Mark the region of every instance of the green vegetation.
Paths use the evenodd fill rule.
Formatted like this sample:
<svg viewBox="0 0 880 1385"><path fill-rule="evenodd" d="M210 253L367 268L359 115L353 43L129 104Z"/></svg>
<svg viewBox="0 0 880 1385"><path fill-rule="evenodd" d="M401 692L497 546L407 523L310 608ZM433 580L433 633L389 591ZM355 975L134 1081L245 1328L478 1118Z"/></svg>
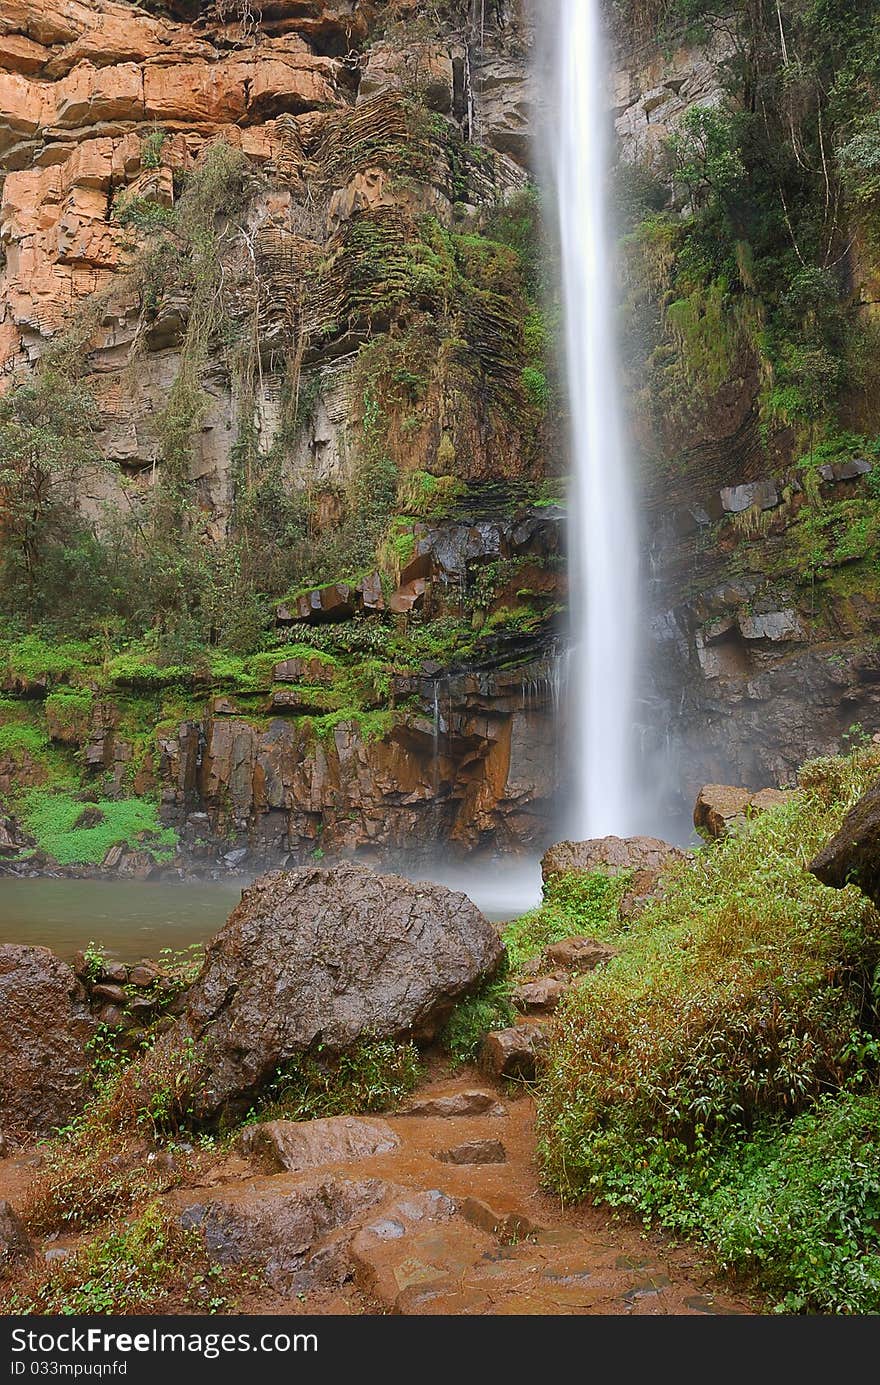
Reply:
<svg viewBox="0 0 880 1385"><path fill-rule="evenodd" d="M100 800L90 803L67 793L35 789L28 792L23 818L26 828L35 838L39 848L64 865L100 864L110 849L118 845L146 852L160 863L172 858L178 840L176 832L159 824L156 805L145 799Z"/></svg>
<svg viewBox="0 0 880 1385"><path fill-rule="evenodd" d="M632 1209L649 1222L714 1244L723 1263L756 1276L784 1306L831 1311L878 1310L877 1151L878 964L880 960L880 917L855 888L828 890L806 872L806 863L839 827L843 814L878 774L880 755L871 744L839 760L818 761L803 767L800 793L792 802L752 821L747 832L703 849L668 874L664 896L629 926L605 931L621 954L573 988L556 1021L547 1077L540 1096L540 1136L547 1179L561 1192ZM601 932L604 919L578 912L581 931ZM841 1174L847 1156L865 1175Z"/></svg>
<svg viewBox="0 0 880 1385"><path fill-rule="evenodd" d="M418 1049L411 1043L398 1044L390 1040L363 1040L343 1055L309 1054L292 1061L278 1071L262 1095L260 1107L250 1110L247 1121L274 1119L303 1120L342 1114L357 1114L387 1110L398 1104L415 1086L422 1074Z"/></svg>
<svg viewBox="0 0 880 1385"><path fill-rule="evenodd" d="M878 329L853 295L849 256L854 243L862 245L860 271L870 277L876 259L879 204L876 194L877 77L880 72L880 37L873 5L842 0L810 0L798 5L761 0L740 13L735 31L725 26L734 51L720 73L728 95L724 105L690 109L668 145L661 183L672 187L673 207L665 210L654 179L630 177L624 200L629 235L629 301L627 344L634 382L659 429L668 415L683 424L706 413L706 398L749 371L757 371L766 446L809 450L836 431L855 403L867 413ZM722 13L713 0L633 0L631 21L639 30L652 23L672 36Z"/></svg>
<svg viewBox="0 0 880 1385"><path fill-rule="evenodd" d="M5 1311L13 1314L78 1315L184 1313L207 1314L235 1311L228 1292L229 1274L208 1256L203 1237L194 1229L183 1228L173 1212L153 1202L131 1223L118 1229L106 1229L55 1266L26 1271L21 1282L4 1294Z"/></svg>
<svg viewBox="0 0 880 1385"><path fill-rule="evenodd" d="M507 1028L515 1022L515 1013L509 998L511 983L509 977L505 977L485 984L478 993L457 1004L445 1025L441 1038L442 1046L456 1064L476 1061L484 1037L490 1030Z"/></svg>

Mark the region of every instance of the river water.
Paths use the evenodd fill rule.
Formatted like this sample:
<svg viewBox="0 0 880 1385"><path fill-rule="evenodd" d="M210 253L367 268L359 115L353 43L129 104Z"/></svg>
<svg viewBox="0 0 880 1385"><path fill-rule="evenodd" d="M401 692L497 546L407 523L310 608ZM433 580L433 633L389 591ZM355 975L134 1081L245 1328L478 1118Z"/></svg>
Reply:
<svg viewBox="0 0 880 1385"><path fill-rule="evenodd" d="M164 948L179 949L207 941L221 927L240 898L243 882L216 882L166 883L72 879L0 879L0 943L46 946L67 960L91 941L102 944L110 955L125 962L155 956ZM465 866L413 873L414 878L431 878L468 894L487 916L497 921L513 918L535 905L540 900L540 869L537 862L504 862L469 868Z"/></svg>

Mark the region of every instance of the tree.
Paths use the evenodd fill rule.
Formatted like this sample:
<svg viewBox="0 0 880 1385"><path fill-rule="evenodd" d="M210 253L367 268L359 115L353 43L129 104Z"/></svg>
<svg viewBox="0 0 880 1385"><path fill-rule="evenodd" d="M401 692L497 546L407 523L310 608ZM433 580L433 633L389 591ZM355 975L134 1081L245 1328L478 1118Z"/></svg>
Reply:
<svg viewBox="0 0 880 1385"><path fill-rule="evenodd" d="M98 415L91 396L78 379L50 358L30 376L16 381L0 402L0 549L6 599L17 590L24 598L24 604L31 614L36 604L41 565L53 545L62 544L79 527L78 508L79 493L86 474L101 461L94 437Z"/></svg>

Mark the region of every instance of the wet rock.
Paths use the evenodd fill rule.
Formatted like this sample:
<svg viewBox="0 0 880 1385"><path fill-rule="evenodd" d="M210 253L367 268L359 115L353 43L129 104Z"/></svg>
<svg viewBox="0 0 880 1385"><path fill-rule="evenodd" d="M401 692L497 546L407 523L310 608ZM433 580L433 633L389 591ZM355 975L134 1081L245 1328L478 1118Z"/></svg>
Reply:
<svg viewBox="0 0 880 1385"><path fill-rule="evenodd" d="M337 671L332 663L323 661L317 658L296 657L281 661L274 666L273 677L276 682L312 685L329 685L334 681Z"/></svg>
<svg viewBox="0 0 880 1385"><path fill-rule="evenodd" d="M354 1162L388 1152L398 1146L400 1141L385 1120L340 1116L301 1122L271 1121L246 1127L239 1138L239 1148L245 1156L254 1160L265 1172L286 1171L302 1171L323 1166Z"/></svg>
<svg viewBox="0 0 880 1385"><path fill-rule="evenodd" d="M804 629L797 612L789 609L750 616L739 616L737 622L740 632L745 640L766 640L776 643L802 640L804 636Z"/></svg>
<svg viewBox="0 0 880 1385"><path fill-rule="evenodd" d="M210 1254L222 1264L244 1266L262 1270L271 1286L281 1292L341 1280L349 1272L347 1260L341 1266L338 1257L326 1254L328 1238L362 1220L376 1205L387 1200L394 1192L380 1179L356 1180L319 1175L292 1183L288 1175L276 1175L203 1201L185 1200L178 1215L182 1226L198 1230Z"/></svg>
<svg viewBox="0 0 880 1385"><path fill-rule="evenodd" d="M21 1218L9 1202L0 1200L0 1278L9 1269L23 1260L33 1258L34 1249Z"/></svg>
<svg viewBox="0 0 880 1385"><path fill-rule="evenodd" d="M666 868L687 855L684 851L660 839L642 836L627 838L610 836L600 839L592 839L582 842L562 842L550 847L541 860L542 877L546 884L554 875L569 874L585 874L599 870L611 874L632 870L638 873L659 875Z"/></svg>
<svg viewBox="0 0 880 1385"><path fill-rule="evenodd" d="M767 480L723 489L720 493L722 507L725 512L731 514L739 514L755 506L763 510L776 508L779 503L779 494L775 481Z"/></svg>
<svg viewBox="0 0 880 1385"><path fill-rule="evenodd" d="M433 1151L433 1157L441 1162L459 1165L480 1164L494 1164L507 1162L507 1155L504 1145L498 1140L483 1139L466 1142L446 1149Z"/></svg>
<svg viewBox="0 0 880 1385"><path fill-rule="evenodd" d="M694 824L697 830L715 840L722 839L747 825L749 818L782 805L791 800L794 791L768 788L756 792L731 786L713 784L702 787L694 808Z"/></svg>
<svg viewBox="0 0 880 1385"><path fill-rule="evenodd" d="M157 982L163 974L160 968L147 961L142 961L130 970L128 980L131 985L140 988L148 988Z"/></svg>
<svg viewBox="0 0 880 1385"><path fill-rule="evenodd" d="M91 996L94 1001L103 1001L115 1006L124 1007L127 1002L127 994L121 986L102 982L91 987Z"/></svg>
<svg viewBox="0 0 880 1385"><path fill-rule="evenodd" d="M397 1112L398 1116L436 1118L472 1117L483 1115L498 1116L506 1116L506 1109L493 1092L474 1089L447 1095L419 1098Z"/></svg>
<svg viewBox="0 0 880 1385"><path fill-rule="evenodd" d="M549 969L561 968L565 971L578 973L590 971L619 954L617 949L590 937L583 936L568 938L547 947L542 956L542 965Z"/></svg>
<svg viewBox="0 0 880 1385"><path fill-rule="evenodd" d="M632 872L632 879L620 906L621 917L632 918L662 889L662 874L670 867L687 856L686 852L660 839L642 836L627 838L610 836L581 842L561 842L549 848L541 860L542 876L545 884L552 881L553 877L570 873L586 874L598 871L614 876L622 872Z"/></svg>
<svg viewBox="0 0 880 1385"><path fill-rule="evenodd" d="M397 589L390 597L388 603L388 609L394 614L405 614L420 608L423 603L428 584L424 578L414 578Z"/></svg>
<svg viewBox="0 0 880 1385"><path fill-rule="evenodd" d="M153 1062L180 1061L197 1087L196 1112L206 1118L227 1104L243 1103L285 1062L320 1043L329 1054L344 1052L363 1038L432 1037L455 1002L497 969L504 953L497 931L465 896L435 884L376 874L362 865L343 863L331 868L269 873L246 890L227 924L208 946L201 975L187 994L181 1019L144 1059L139 1073L147 1082Z"/></svg>
<svg viewBox="0 0 880 1385"><path fill-rule="evenodd" d="M495 1249L495 1239L458 1215L455 1201L438 1190L408 1192L382 1208L380 1215L359 1230L352 1240L350 1254L359 1285L395 1312L405 1311L401 1298L413 1287L420 1288L442 1281L451 1274L462 1273L481 1256Z"/></svg>
<svg viewBox="0 0 880 1385"><path fill-rule="evenodd" d="M490 1032L484 1038L480 1054L480 1067L494 1078L520 1078L533 1081L537 1074L542 1052L546 1045L546 1032L544 1026L537 1022L526 1022L515 1027Z"/></svg>
<svg viewBox="0 0 880 1385"><path fill-rule="evenodd" d="M86 1094L86 1076L89 1066L85 1046L96 1025L83 1001L77 998L78 984L74 971L45 948L0 945L0 1109L6 1134L48 1134L65 1123L82 1108Z"/></svg>
<svg viewBox="0 0 880 1385"><path fill-rule="evenodd" d="M839 831L809 865L810 872L825 885L840 889L853 883L876 904L880 906L880 779L862 797L845 817Z"/></svg>
<svg viewBox="0 0 880 1385"><path fill-rule="evenodd" d="M554 1010L568 988L568 982L555 976L544 976L527 980L515 987L512 996L513 1003L519 1009L526 1012L531 1011L548 1012Z"/></svg>

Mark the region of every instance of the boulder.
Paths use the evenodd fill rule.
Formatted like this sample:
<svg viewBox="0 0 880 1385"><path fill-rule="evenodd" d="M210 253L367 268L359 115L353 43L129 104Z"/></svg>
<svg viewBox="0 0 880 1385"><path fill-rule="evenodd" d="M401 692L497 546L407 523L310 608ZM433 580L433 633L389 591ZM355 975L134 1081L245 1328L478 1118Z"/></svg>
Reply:
<svg viewBox="0 0 880 1385"><path fill-rule="evenodd" d="M297 1122L279 1120L246 1126L239 1138L239 1147L242 1153L256 1162L267 1172L286 1171L297 1172L328 1165L351 1163L393 1150L400 1144L399 1140L385 1120L341 1116Z"/></svg>
<svg viewBox="0 0 880 1385"><path fill-rule="evenodd" d="M85 1076L90 1064L84 1046L95 1030L95 1022L80 997L81 991L73 970L46 948L0 944L0 1118L5 1134L17 1137L26 1134L46 1135L68 1122L81 1108L86 1094Z"/></svg>
<svg viewBox="0 0 880 1385"><path fill-rule="evenodd" d="M617 949L596 939L585 936L575 936L563 940L547 947L542 956L542 966L548 970L560 969L570 973L578 973L590 971L617 955Z"/></svg>
<svg viewBox="0 0 880 1385"><path fill-rule="evenodd" d="M880 779L859 800L845 817L839 831L809 865L810 872L824 884L838 889L853 883L876 904L880 907Z"/></svg>
<svg viewBox="0 0 880 1385"><path fill-rule="evenodd" d="M554 875L569 874L584 874L599 871L614 875L623 871L650 872L656 875L673 863L686 857L685 851L659 839L641 836L629 838L609 837L578 842L564 841L548 848L541 861L542 877L545 883Z"/></svg>
<svg viewBox="0 0 880 1385"><path fill-rule="evenodd" d="M557 976L541 976L525 980L514 989L512 996L513 1003L519 1009L526 1012L531 1011L547 1012L556 1008L568 988L568 982Z"/></svg>
<svg viewBox="0 0 880 1385"><path fill-rule="evenodd" d="M550 847L541 860L542 876L545 884L557 875L602 872L613 876L625 871L633 872L632 881L621 904L620 912L623 917L630 917L639 912L658 891L658 884L664 871L674 864L687 858L688 853L673 845L660 839L642 836L628 838L608 837L578 842L565 841Z"/></svg>
<svg viewBox="0 0 880 1385"><path fill-rule="evenodd" d="M393 1190L376 1178L353 1180L320 1173L290 1186L287 1175L277 1175L256 1181L244 1192L237 1188L204 1201L187 1200L179 1211L180 1224L199 1233L212 1257L222 1264L260 1269L271 1286L281 1293L344 1279L350 1271L347 1259L342 1266L330 1253L334 1234L350 1226L353 1233L358 1221L390 1196ZM329 1238L331 1247L323 1246Z"/></svg>
<svg viewBox="0 0 880 1385"><path fill-rule="evenodd" d="M711 784L703 787L698 795L693 816L695 827L702 834L716 840L721 839L745 827L749 818L779 806L789 801L794 791L768 788L755 792L751 790L723 785Z"/></svg>
<svg viewBox="0 0 880 1385"><path fill-rule="evenodd" d="M137 1068L133 1079L147 1081L170 1060L189 1072L195 1089L195 1114L207 1119L227 1104L244 1104L287 1061L320 1045L327 1054L344 1053L360 1040L405 1037L430 1040L438 1031L454 1003L498 969L504 953L499 934L467 897L439 885L379 874L358 864L342 863L332 867L268 873L247 889L226 925L207 948L203 970L187 994L181 1017Z"/></svg>

